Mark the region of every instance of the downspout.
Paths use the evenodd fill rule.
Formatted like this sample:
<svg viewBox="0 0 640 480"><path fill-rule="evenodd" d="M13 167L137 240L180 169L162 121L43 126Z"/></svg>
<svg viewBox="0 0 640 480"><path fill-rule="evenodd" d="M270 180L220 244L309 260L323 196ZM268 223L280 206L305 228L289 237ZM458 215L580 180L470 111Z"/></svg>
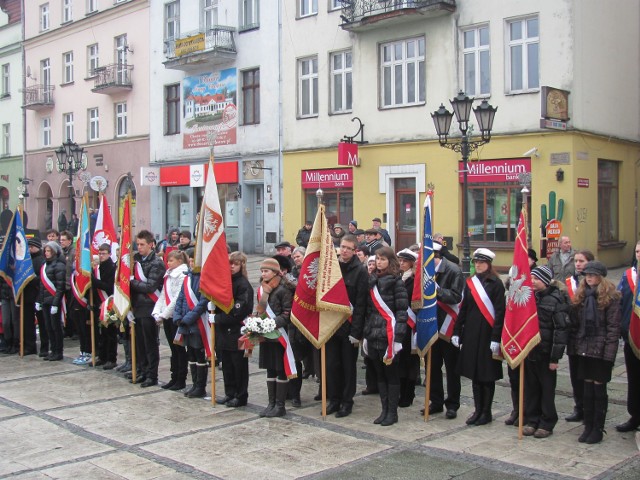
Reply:
<svg viewBox="0 0 640 480"><path fill-rule="evenodd" d="M282 73L283 69L282 60L282 0L278 0L278 170L279 174L278 179L278 202L280 209L278 232L278 239L284 239L283 219L282 215L283 209L282 201L283 197L283 184L282 180L283 174L283 109L282 105L283 99L283 77Z"/></svg>
<svg viewBox="0 0 640 480"><path fill-rule="evenodd" d="M22 78L23 106L25 103L24 98L26 87L26 59L24 43L25 39L25 15L24 0L21 0L20 4L21 12L21 50L22 72ZM27 138L26 115L26 109L21 107L22 121L22 131L23 135L22 142L23 171L22 178L27 178L27 163L26 165L27 158L26 154L27 150ZM26 211L26 204L27 198L23 198L23 210ZM33 222L36 219L32 219Z"/></svg>

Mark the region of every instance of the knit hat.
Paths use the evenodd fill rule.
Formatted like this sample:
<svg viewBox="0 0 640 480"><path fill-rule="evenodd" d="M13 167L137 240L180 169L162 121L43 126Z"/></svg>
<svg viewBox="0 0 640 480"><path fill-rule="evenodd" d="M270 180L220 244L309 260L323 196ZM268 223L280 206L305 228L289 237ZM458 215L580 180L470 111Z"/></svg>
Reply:
<svg viewBox="0 0 640 480"><path fill-rule="evenodd" d="M47 248L47 247L51 249L58 258L63 253L62 248L57 242L53 241L48 241L50 242L45 243L43 247L43 248Z"/></svg>
<svg viewBox="0 0 640 480"><path fill-rule="evenodd" d="M40 239L36 237L32 237L27 240L29 246L33 246L39 249L42 249L42 243Z"/></svg>
<svg viewBox="0 0 640 480"><path fill-rule="evenodd" d="M547 265L534 268L531 272L531 275L536 277L547 286L551 283L553 276L551 269Z"/></svg>
<svg viewBox="0 0 640 480"><path fill-rule="evenodd" d="M276 259L272 258L265 258L260 265L261 270L265 269L267 270L271 270L279 274L280 272L280 265Z"/></svg>
<svg viewBox="0 0 640 480"><path fill-rule="evenodd" d="M355 227L357 228L358 226L358 224L356 220L352 220L348 223L351 224Z"/></svg>
<svg viewBox="0 0 640 480"><path fill-rule="evenodd" d="M342 225L339 223L335 223L333 226L334 231L337 228L343 229Z"/></svg>
<svg viewBox="0 0 640 480"><path fill-rule="evenodd" d="M413 252L407 248L406 248L397 253L398 257L408 261L415 262L416 261L418 256Z"/></svg>
<svg viewBox="0 0 640 480"><path fill-rule="evenodd" d="M491 263L495 258L495 253L490 250L486 248L479 248L474 251L473 255L473 259L475 260L479 260L484 261Z"/></svg>
<svg viewBox="0 0 640 480"><path fill-rule="evenodd" d="M528 248L528 258L532 259L535 262L539 261L538 260L537 254L535 250L531 248Z"/></svg>
<svg viewBox="0 0 640 480"><path fill-rule="evenodd" d="M606 278L607 272L607 267L601 262L596 260L588 261L581 273L583 275L592 274L599 275Z"/></svg>

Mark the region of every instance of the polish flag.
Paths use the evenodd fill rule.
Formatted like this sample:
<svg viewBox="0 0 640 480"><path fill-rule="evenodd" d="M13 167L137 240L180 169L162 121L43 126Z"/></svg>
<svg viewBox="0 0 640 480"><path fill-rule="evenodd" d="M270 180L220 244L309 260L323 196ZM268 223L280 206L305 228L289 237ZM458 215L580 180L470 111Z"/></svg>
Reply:
<svg viewBox="0 0 640 480"><path fill-rule="evenodd" d="M108 203L105 195L100 195L100 205L96 221L95 229L91 245L91 251L92 255L97 255L99 247L105 243L111 245L111 257L114 262L117 262L117 250L119 246L113 220L110 211Z"/></svg>
<svg viewBox="0 0 640 480"><path fill-rule="evenodd" d="M113 299L115 309L121 319L125 318L131 307L130 294L130 283L132 259L131 250L132 250L131 239L131 216L130 212L131 204L131 196L128 192L123 207L123 215L121 227L121 248L117 271L115 279L115 285Z"/></svg>

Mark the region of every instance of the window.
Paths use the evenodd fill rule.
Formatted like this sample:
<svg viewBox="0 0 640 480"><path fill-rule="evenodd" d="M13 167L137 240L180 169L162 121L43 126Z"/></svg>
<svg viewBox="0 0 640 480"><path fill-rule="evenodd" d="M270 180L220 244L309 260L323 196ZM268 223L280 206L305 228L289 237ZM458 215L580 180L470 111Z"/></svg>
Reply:
<svg viewBox="0 0 640 480"><path fill-rule="evenodd" d="M342 0L331 0L330 3L330 10L337 10L342 8Z"/></svg>
<svg viewBox="0 0 640 480"><path fill-rule="evenodd" d="M96 75L96 70L99 66L99 49L98 44L94 44L87 47L87 76L92 77Z"/></svg>
<svg viewBox="0 0 640 480"><path fill-rule="evenodd" d="M507 58L510 71L509 77L510 83L510 92L514 93L535 90L539 89L539 24L537 16L532 18L524 19L508 22L508 31L509 37Z"/></svg>
<svg viewBox="0 0 640 480"><path fill-rule="evenodd" d="M619 241L618 221L619 209L618 205L619 194L618 190L619 184L619 166L618 162L598 159L598 242L604 242Z"/></svg>
<svg viewBox="0 0 640 480"><path fill-rule="evenodd" d="M205 32L208 32L214 28L218 25L218 6L219 0L204 0L204 24Z"/></svg>
<svg viewBox="0 0 640 480"><path fill-rule="evenodd" d="M44 117L41 122L42 132L42 147L46 147L51 145L51 117Z"/></svg>
<svg viewBox="0 0 640 480"><path fill-rule="evenodd" d="M463 49L464 71L464 87L466 94L471 96L480 95L490 95L490 61L489 38L489 26L482 26L475 28L463 31Z"/></svg>
<svg viewBox="0 0 640 480"><path fill-rule="evenodd" d="M164 40L175 40L179 35L179 4L177 1L165 3L165 23Z"/></svg>
<svg viewBox="0 0 640 480"><path fill-rule="evenodd" d="M74 140L74 117L73 113L64 113L63 116L64 130L64 134L63 143L68 140Z"/></svg>
<svg viewBox="0 0 640 480"><path fill-rule="evenodd" d="M318 0L298 0L299 4L299 16L302 17L318 14Z"/></svg>
<svg viewBox="0 0 640 480"><path fill-rule="evenodd" d="M49 87L51 86L51 76L50 59L41 60L40 65L42 84L44 88L43 99L45 103L50 102L52 93Z"/></svg>
<svg viewBox="0 0 640 480"><path fill-rule="evenodd" d="M311 58L303 59L298 61L299 78L298 82L299 112L299 117L305 117L316 116L318 113L318 62L316 56Z"/></svg>
<svg viewBox="0 0 640 480"><path fill-rule="evenodd" d="M63 83L70 83L74 81L73 68L73 52L67 52L63 54L63 66L64 64L63 73Z"/></svg>
<svg viewBox="0 0 640 480"><path fill-rule="evenodd" d="M338 223L344 225L348 225L353 216L353 191L350 186L345 188L335 189L323 188L324 193L323 200L326 210L327 222L331 225ZM318 202L315 189L305 189L305 218L315 218L317 211Z"/></svg>
<svg viewBox="0 0 640 480"><path fill-rule="evenodd" d="M468 220L468 226L471 241L484 242L513 242L515 238L518 220L522 205L522 197L520 193L522 186L518 184L508 185L502 184L469 185L467 199L469 203Z"/></svg>
<svg viewBox="0 0 640 480"><path fill-rule="evenodd" d="M98 9L98 0L87 0L87 13L92 13L97 11Z"/></svg>
<svg viewBox="0 0 640 480"><path fill-rule="evenodd" d="M116 123L116 137L122 137L127 136L128 131L127 118L127 103L115 103Z"/></svg>
<svg viewBox="0 0 640 480"><path fill-rule="evenodd" d="M166 114L165 123L165 135L174 135L180 133L181 112L180 107L180 84L171 85L165 86L165 110Z"/></svg>
<svg viewBox="0 0 640 480"><path fill-rule="evenodd" d="M331 109L332 113L342 113L352 111L352 51L348 51L331 54Z"/></svg>
<svg viewBox="0 0 640 480"><path fill-rule="evenodd" d="M11 152L11 148L10 147L11 143L10 132L10 124L2 124L2 152L3 156L9 156Z"/></svg>
<svg viewBox="0 0 640 480"><path fill-rule="evenodd" d="M259 5L258 0L241 0L241 16L240 29L245 30L258 27L259 25Z"/></svg>
<svg viewBox="0 0 640 480"><path fill-rule="evenodd" d="M260 69L254 69L242 72L242 94L243 122L245 125L256 124L260 123Z"/></svg>
<svg viewBox="0 0 640 480"><path fill-rule="evenodd" d="M94 141L99 139L99 108L92 108L88 110L88 141Z"/></svg>
<svg viewBox="0 0 640 480"><path fill-rule="evenodd" d="M416 38L381 45L382 107L392 107L414 105L425 102L425 38Z"/></svg>
<svg viewBox="0 0 640 480"><path fill-rule="evenodd" d="M72 0L63 0L62 5L63 10L62 13L62 23L65 23L70 22L73 20L72 11Z"/></svg>
<svg viewBox="0 0 640 480"><path fill-rule="evenodd" d="M49 11L49 5L50 4L46 3L40 6L40 31L45 31L49 30L50 26Z"/></svg>
<svg viewBox="0 0 640 480"><path fill-rule="evenodd" d="M4 97L10 95L10 64L7 63L2 65L1 69L1 73L2 77L1 82L2 82L0 96Z"/></svg>

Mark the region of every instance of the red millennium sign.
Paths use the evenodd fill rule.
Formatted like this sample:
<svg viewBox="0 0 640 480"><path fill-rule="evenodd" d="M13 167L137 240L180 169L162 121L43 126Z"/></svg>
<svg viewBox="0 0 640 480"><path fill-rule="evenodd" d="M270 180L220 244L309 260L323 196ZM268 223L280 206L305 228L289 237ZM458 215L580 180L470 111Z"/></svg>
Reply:
<svg viewBox="0 0 640 480"><path fill-rule="evenodd" d="M305 170L300 173L302 177L301 182L303 189L332 188L347 187L353 187L353 171L350 167L346 169Z"/></svg>
<svg viewBox="0 0 640 480"><path fill-rule="evenodd" d="M360 160L358 154L358 144L354 143L340 142L338 145L338 166L360 166Z"/></svg>
<svg viewBox="0 0 640 480"><path fill-rule="evenodd" d="M520 174L531 172L531 158L508 158L499 160L472 161L468 162L468 169L467 178L469 183L499 182L502 183L518 183ZM459 162L459 182L463 183L463 162Z"/></svg>

